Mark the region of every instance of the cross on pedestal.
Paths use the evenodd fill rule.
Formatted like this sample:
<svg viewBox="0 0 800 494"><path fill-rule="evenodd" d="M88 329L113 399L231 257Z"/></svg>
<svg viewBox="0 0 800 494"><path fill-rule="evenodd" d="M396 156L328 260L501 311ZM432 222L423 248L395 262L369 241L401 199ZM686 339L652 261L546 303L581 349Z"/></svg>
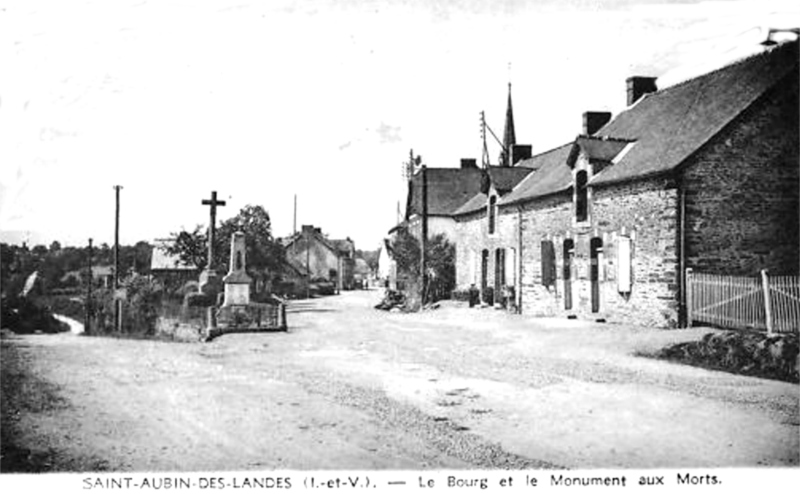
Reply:
<svg viewBox="0 0 800 494"><path fill-rule="evenodd" d="M208 260L206 269L213 269L214 253L214 246L216 234L215 224L216 222L216 210L217 206L224 206L226 205L225 201L217 201L217 191L212 191L211 198L210 200L206 199L202 200L202 205L206 205L210 206L210 220L209 227L208 250Z"/></svg>

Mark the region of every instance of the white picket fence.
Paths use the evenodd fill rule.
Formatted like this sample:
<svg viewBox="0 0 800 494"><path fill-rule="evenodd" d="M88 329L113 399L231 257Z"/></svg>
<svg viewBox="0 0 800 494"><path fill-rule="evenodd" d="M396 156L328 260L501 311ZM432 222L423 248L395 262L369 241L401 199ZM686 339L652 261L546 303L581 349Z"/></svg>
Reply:
<svg viewBox="0 0 800 494"><path fill-rule="evenodd" d="M770 276L763 270L760 277L727 276L702 273L694 273L691 268L686 270L686 297L688 322L690 326L696 322L711 324L730 329L755 329L770 332L797 332L800 327L800 276Z"/></svg>

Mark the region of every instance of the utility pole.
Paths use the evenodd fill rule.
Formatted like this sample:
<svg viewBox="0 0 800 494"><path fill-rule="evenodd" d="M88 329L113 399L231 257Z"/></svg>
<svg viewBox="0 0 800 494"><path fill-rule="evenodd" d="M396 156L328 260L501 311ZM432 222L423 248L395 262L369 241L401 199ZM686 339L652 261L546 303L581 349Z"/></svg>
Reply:
<svg viewBox="0 0 800 494"><path fill-rule="evenodd" d="M421 249L420 262L422 289L421 290L421 303L424 308L427 297L427 289L428 279L426 267L427 261L427 257L426 253L427 247L428 225L428 218L427 191L428 187L427 180L427 167L423 164L421 167L422 189L422 207L421 230Z"/></svg>
<svg viewBox="0 0 800 494"><path fill-rule="evenodd" d="M306 297L308 300L310 297L310 285L311 281L310 260L310 240L309 236L310 232L306 230L305 234L306 238L306 265L307 275L306 273L307 278Z"/></svg>
<svg viewBox="0 0 800 494"><path fill-rule="evenodd" d="M87 334L91 334L91 317L92 313L91 302L91 292L93 280L92 265L92 238L88 238L88 274L87 291L85 305L85 309L84 332Z"/></svg>
<svg viewBox="0 0 800 494"><path fill-rule="evenodd" d="M486 129L487 127L485 119L485 115L484 111L480 112L481 129L482 151L481 167L485 169L489 167L489 157L487 144L486 139Z"/></svg>
<svg viewBox="0 0 800 494"><path fill-rule="evenodd" d="M115 327L116 331L121 333L122 329L122 301L119 297L118 291L119 287L119 274L120 270L119 259L119 230L120 208L120 191L123 187L120 185L114 185L116 200L115 225L114 265L114 292L115 314Z"/></svg>

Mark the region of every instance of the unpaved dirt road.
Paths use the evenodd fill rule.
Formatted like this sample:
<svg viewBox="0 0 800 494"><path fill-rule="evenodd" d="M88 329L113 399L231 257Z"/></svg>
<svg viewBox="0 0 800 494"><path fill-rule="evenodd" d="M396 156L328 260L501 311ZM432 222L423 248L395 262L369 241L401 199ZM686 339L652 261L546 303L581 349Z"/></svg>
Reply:
<svg viewBox="0 0 800 494"><path fill-rule="evenodd" d="M621 468L676 467L783 466L800 464L798 385L713 372L637 357L635 353L698 337L706 331L660 331L559 320L530 319L493 310L448 306L421 314L388 313L371 309L381 293L370 291L292 303L289 312L290 333L224 335L210 343L176 343L83 337L75 334L20 336L2 334L2 471L177 471L302 469Z"/></svg>

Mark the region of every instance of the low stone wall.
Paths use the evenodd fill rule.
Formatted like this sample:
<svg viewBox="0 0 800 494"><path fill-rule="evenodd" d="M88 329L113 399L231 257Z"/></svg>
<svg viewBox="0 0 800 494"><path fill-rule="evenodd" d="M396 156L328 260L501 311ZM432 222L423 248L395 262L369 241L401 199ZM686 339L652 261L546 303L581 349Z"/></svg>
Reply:
<svg viewBox="0 0 800 494"><path fill-rule="evenodd" d="M196 321L186 321L179 317L171 317L159 316L156 322L156 336L162 338L178 341L200 341L204 338L203 330L203 326Z"/></svg>
<svg viewBox="0 0 800 494"><path fill-rule="evenodd" d="M685 342L665 348L655 355L655 357L701 367L741 374L768 378L797 383L800 376L800 360L797 334L769 334L752 331L733 331L721 333L708 333L699 341Z"/></svg>

